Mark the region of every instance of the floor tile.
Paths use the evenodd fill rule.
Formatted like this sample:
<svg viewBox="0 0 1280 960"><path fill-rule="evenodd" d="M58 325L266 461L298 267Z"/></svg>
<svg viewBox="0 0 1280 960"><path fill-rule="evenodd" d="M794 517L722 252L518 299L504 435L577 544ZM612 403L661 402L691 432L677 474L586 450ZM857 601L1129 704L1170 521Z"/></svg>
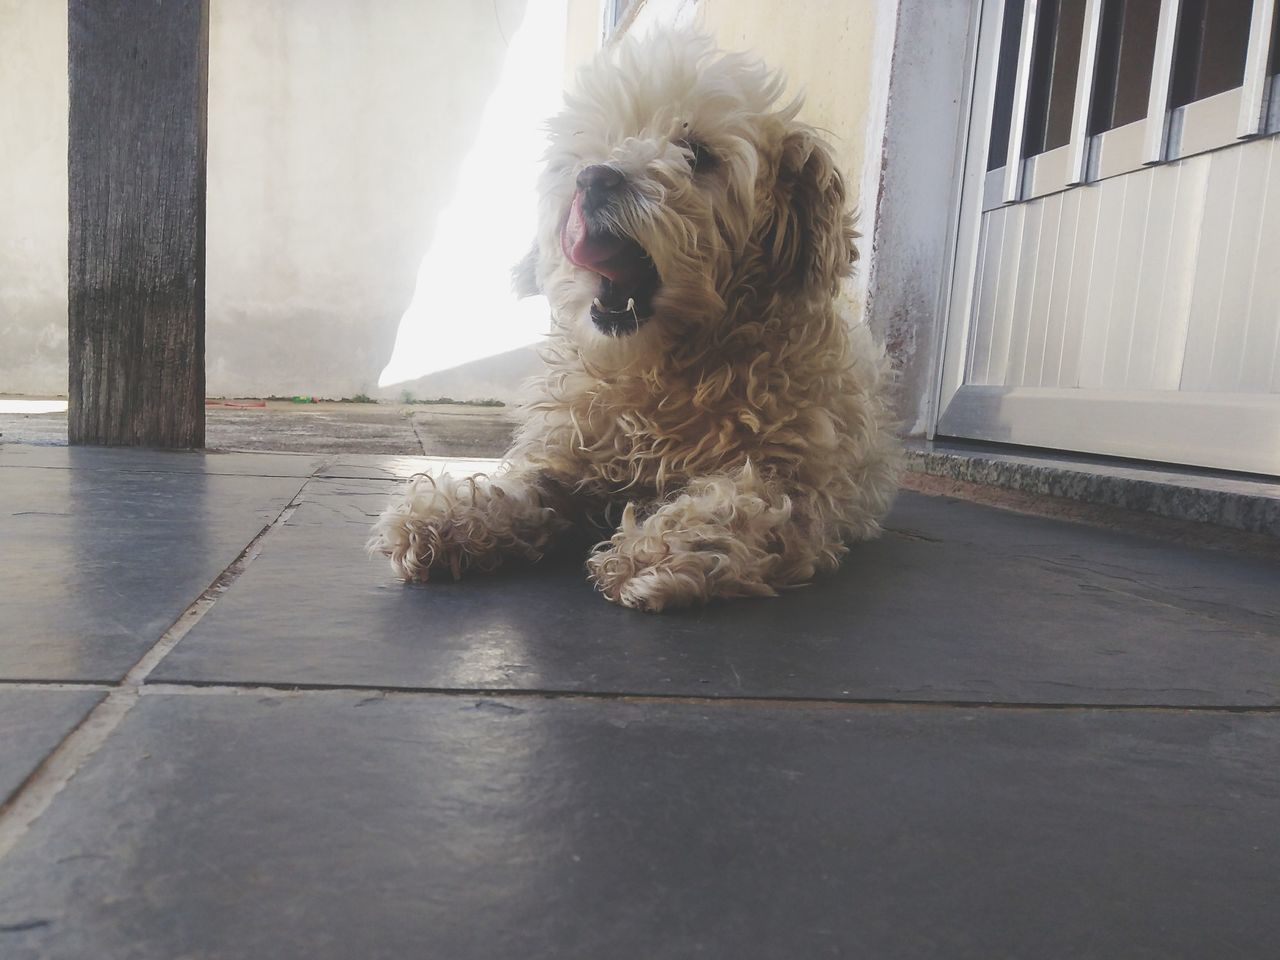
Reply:
<svg viewBox="0 0 1280 960"><path fill-rule="evenodd" d="M303 484L298 477L231 476L202 472L142 472L108 469L51 469L12 467L0 470L0 543L5 544L0 556L0 677L8 679L117 680L158 637L283 509Z"/></svg>
<svg viewBox="0 0 1280 960"><path fill-rule="evenodd" d="M340 451L376 454L417 454L423 451L411 420L399 410L376 404L345 405L335 410L330 404L297 405L296 409L209 409L206 414L206 445L214 450L311 452L322 451L331 454Z"/></svg>
<svg viewBox="0 0 1280 960"><path fill-rule="evenodd" d="M216 957L226 960L469 958L842 957L947 958L1272 958L1280 929L1280 716L1242 714L855 707L412 697L313 694L147 696L21 840L0 872L0 950L8 960Z"/></svg>
<svg viewBox="0 0 1280 960"><path fill-rule="evenodd" d="M372 479L393 481L406 479L418 473L444 471L460 475L467 475L475 473L490 473L497 469L502 461L496 459L423 456L384 456L340 454L334 456L317 472L317 476L327 478Z"/></svg>
<svg viewBox="0 0 1280 960"><path fill-rule="evenodd" d="M319 455L276 453L229 453L205 451L172 451L129 448L45 446L20 444L0 444L0 468L17 467L105 471L131 473L199 473L209 475L308 477L331 458ZM0 484L5 477L0 472Z"/></svg>
<svg viewBox="0 0 1280 960"><path fill-rule="evenodd" d="M1273 565L905 493L889 522L892 531L876 542L855 546L839 575L776 599L721 604L688 613L654 616L617 608L593 593L576 559L455 582L403 586L384 563L363 553L369 524L387 502L387 483L317 479L306 486L298 512L264 541L262 553L152 676L177 681L380 686L428 689L513 689L651 694L946 701L1219 705L1280 703L1280 631Z"/></svg>
<svg viewBox="0 0 1280 960"><path fill-rule="evenodd" d="M0 771L0 805L103 697L103 693L91 691L35 690L6 689L0 685Z"/></svg>
<svg viewBox="0 0 1280 960"><path fill-rule="evenodd" d="M1089 576L1095 585L1117 592L1131 592L1199 612L1203 616L1252 621L1263 630L1280 631L1280 562L1248 554L1183 546L1129 532L1110 531L1075 523L986 507L946 497L903 494L888 524L904 536L921 536L956 546L978 556L985 554L1056 566L1063 570Z"/></svg>
<svg viewBox="0 0 1280 960"><path fill-rule="evenodd" d="M434 456L501 456L510 446L514 425L508 408L462 404L411 404L216 400L205 404L206 445L210 450L333 453L416 456L425 452ZM0 442L66 447L67 443L67 412L51 413L0 413Z"/></svg>
<svg viewBox="0 0 1280 960"><path fill-rule="evenodd" d="M414 429L421 443L422 451L432 456L502 457L511 447L516 425L508 409L499 407L432 407L413 414Z"/></svg>
<svg viewBox="0 0 1280 960"><path fill-rule="evenodd" d="M19 443L58 446L65 446L67 442L67 414L63 412L52 412L48 413L0 413L0 443L7 444Z"/></svg>

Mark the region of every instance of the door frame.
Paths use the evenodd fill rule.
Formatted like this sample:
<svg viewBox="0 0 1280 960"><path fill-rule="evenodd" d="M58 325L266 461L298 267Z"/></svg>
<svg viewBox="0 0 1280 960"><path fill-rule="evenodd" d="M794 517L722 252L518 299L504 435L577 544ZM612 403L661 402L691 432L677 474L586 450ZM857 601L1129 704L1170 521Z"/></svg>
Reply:
<svg viewBox="0 0 1280 960"><path fill-rule="evenodd" d="M982 237L982 219L989 191L986 158L995 101L994 92L1006 3L1001 0L972 0L968 82L964 91L963 136L957 158L946 260L938 298L939 333L934 378L927 411L926 436L975 440L1280 475L1280 395L1146 391L1104 391L974 385L964 383ZM1269 108L1251 133L1275 132L1280 106L1280 78L1264 78ZM1176 160L1188 155L1175 140L1165 160ZM1027 0L1027 8L1033 11L1038 0Z"/></svg>

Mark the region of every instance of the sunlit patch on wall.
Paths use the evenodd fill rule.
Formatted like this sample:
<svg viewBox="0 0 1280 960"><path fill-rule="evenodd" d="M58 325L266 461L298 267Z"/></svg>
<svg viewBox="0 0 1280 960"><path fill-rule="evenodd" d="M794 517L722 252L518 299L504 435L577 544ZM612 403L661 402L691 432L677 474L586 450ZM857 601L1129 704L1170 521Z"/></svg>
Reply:
<svg viewBox="0 0 1280 960"><path fill-rule="evenodd" d="M544 297L517 300L511 289L510 269L528 250L534 234L536 218L536 179L546 140L542 123L559 108L564 72L567 0L529 0L522 22L513 35L495 90L485 106L476 140L461 158L457 189L439 215L430 247L421 262L412 301L402 316L392 356L379 378L379 387L390 386L535 343L549 330L549 310Z"/></svg>

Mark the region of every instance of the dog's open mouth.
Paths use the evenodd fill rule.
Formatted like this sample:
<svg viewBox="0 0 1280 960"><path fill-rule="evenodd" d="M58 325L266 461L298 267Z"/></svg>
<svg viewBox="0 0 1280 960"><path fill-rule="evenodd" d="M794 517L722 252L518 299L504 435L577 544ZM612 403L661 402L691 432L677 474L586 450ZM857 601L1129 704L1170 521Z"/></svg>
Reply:
<svg viewBox="0 0 1280 960"><path fill-rule="evenodd" d="M569 261L600 276L600 287L590 309L591 319L599 330L614 337L634 333L652 314L652 299L660 284L659 275L646 251L635 241L592 224L582 208L582 195L580 191L575 197L561 236L562 248Z"/></svg>

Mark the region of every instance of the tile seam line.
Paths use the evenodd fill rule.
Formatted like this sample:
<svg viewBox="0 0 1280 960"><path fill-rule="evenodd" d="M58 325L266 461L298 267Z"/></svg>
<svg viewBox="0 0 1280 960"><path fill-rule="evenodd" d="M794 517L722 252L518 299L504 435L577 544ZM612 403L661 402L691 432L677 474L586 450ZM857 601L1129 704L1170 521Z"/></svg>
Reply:
<svg viewBox="0 0 1280 960"><path fill-rule="evenodd" d="M141 656L125 674L116 686L121 689L140 686L165 656L174 649L243 574L261 552L263 541L275 530L287 522L301 504L303 492L310 481L309 477L303 479L294 495L276 517L263 526L232 561L214 579Z"/></svg>
<svg viewBox="0 0 1280 960"><path fill-rule="evenodd" d="M410 428L422 452L421 456L427 456L427 444L422 432L416 419L412 414L409 418Z"/></svg>
<svg viewBox="0 0 1280 960"><path fill-rule="evenodd" d="M141 685L137 691L143 696L281 694L365 694L401 699L431 696L452 699L568 700L767 707L772 705L830 708L927 708L1017 711L1043 711L1184 712L1280 714L1280 704L1185 704L1167 703L1137 704L1054 701L992 701L957 699L834 698L828 697L671 694L635 692L598 692L549 688L529 689L431 687L383 687L374 685L301 683L244 683L167 679Z"/></svg>
<svg viewBox="0 0 1280 960"><path fill-rule="evenodd" d="M1156 711L1237 713L1280 713L1280 704L1209 703L1205 704L1088 702L1012 700L990 701L961 699L837 698L830 697L669 694L658 693L572 690L551 688L524 689L448 687L389 687L376 685L164 679L140 683L135 691L144 696L287 694L340 694L360 693L402 698L437 696L456 699L482 698L585 700L767 706L773 704L824 707L932 707L962 709L1143 712ZM39 692L117 692L123 688L107 681L0 679L0 690Z"/></svg>
<svg viewBox="0 0 1280 960"><path fill-rule="evenodd" d="M265 524L237 555L139 658L118 682L106 686L106 696L66 734L0 806L0 861L11 851L62 790L105 743L137 703L147 676L207 613L217 601L240 577L261 551L263 541L296 511L309 478L302 479L295 493L274 519Z"/></svg>

